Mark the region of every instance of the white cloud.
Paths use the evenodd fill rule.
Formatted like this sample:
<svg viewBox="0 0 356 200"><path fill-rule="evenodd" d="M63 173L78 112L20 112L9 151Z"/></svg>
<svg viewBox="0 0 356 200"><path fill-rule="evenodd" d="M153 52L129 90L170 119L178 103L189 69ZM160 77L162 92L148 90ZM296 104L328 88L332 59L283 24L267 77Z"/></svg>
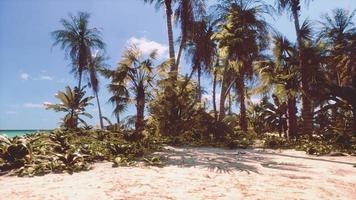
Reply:
<svg viewBox="0 0 356 200"><path fill-rule="evenodd" d="M43 102L42 104L38 103L40 104L36 103L27 103L23 104L23 107L28 108L45 108L46 105L49 105L53 103L49 102L45 101L47 102Z"/></svg>
<svg viewBox="0 0 356 200"><path fill-rule="evenodd" d="M21 73L20 76L21 79L24 80L28 80L29 76L29 74L25 73Z"/></svg>
<svg viewBox="0 0 356 200"><path fill-rule="evenodd" d="M17 114L17 112L15 111L6 111L6 114L11 115Z"/></svg>
<svg viewBox="0 0 356 200"><path fill-rule="evenodd" d="M45 75L41 75L40 78L42 80L53 80L53 77Z"/></svg>
<svg viewBox="0 0 356 200"><path fill-rule="evenodd" d="M22 107L29 108L43 108L43 104L28 103L26 103L22 105L24 106Z"/></svg>
<svg viewBox="0 0 356 200"><path fill-rule="evenodd" d="M136 45L144 54L148 54L152 52L153 50L157 50L157 57L160 58L168 57L168 46L162 44L154 41L152 41L144 37L139 38L133 37L131 37L127 42L127 44L132 45Z"/></svg>

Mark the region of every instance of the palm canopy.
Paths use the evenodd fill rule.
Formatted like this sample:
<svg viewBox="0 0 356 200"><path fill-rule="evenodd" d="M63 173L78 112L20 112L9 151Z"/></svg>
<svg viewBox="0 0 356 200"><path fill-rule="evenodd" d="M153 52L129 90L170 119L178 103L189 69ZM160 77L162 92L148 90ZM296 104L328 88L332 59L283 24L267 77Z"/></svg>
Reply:
<svg viewBox="0 0 356 200"><path fill-rule="evenodd" d="M89 118L93 118L92 117L89 113L85 112L85 108L90 105L93 105L89 102L95 97L88 96L90 97L84 97L85 95L85 90L84 92L85 87L78 89L76 86L73 91L69 86L67 86L65 92L60 91L56 94L56 98L60 100L62 102L58 104L50 104L46 105L46 109L51 109L57 112L65 112L67 113L63 119L63 125L67 128L76 128L77 126L77 122L78 120L84 124L86 127L87 125L84 120L79 117L81 116L85 116Z"/></svg>
<svg viewBox="0 0 356 200"><path fill-rule="evenodd" d="M352 76L356 73L355 67L356 59L355 49L356 33L356 27L353 19L356 13L356 9L352 12L342 9L334 9L331 16L328 14L323 15L322 20L320 23L321 25L319 33L319 38L326 48L326 55L328 62L327 68L330 76L335 80L338 85L347 85L351 84L352 80Z"/></svg>
<svg viewBox="0 0 356 200"><path fill-rule="evenodd" d="M60 45L60 48L64 50L66 54L66 57L69 56L71 60L73 67L72 73L73 71L77 77L79 76L79 86L80 88L82 74L86 69L86 67L90 61L91 57L91 53L94 48L99 49L104 49L105 45L102 40L100 31L96 28L89 28L89 19L90 15L85 12L78 12L78 15L76 16L69 14L69 20L65 19L61 19L60 22L64 29L57 30L52 32L51 34L54 40L53 46Z"/></svg>
<svg viewBox="0 0 356 200"><path fill-rule="evenodd" d="M299 13L301 10L301 1L299 0L275 0L275 6L278 13L280 14L285 11L289 14L293 14L291 13L295 12ZM304 3L308 5L309 4L311 0L304 0Z"/></svg>
<svg viewBox="0 0 356 200"><path fill-rule="evenodd" d="M153 51L149 54L149 58L142 60L142 52L134 45L128 48L127 48L123 56L121 61L119 62L117 70L113 73L116 75L112 76L114 83L123 84L127 85L132 91L137 92L137 88L141 86L145 89L150 86L151 82L153 81L152 70L153 61L156 59L157 51Z"/></svg>
<svg viewBox="0 0 356 200"><path fill-rule="evenodd" d="M244 59L245 61L250 60L255 57L268 46L268 40L269 42L268 34L269 26L261 14L268 12L266 7L259 1L247 1L249 0L231 1L225 1L230 2L229 7L225 16L224 20L225 22L220 25L220 31L215 35L215 39L219 40L219 47L226 50L228 59L237 59L239 60Z"/></svg>
<svg viewBox="0 0 356 200"><path fill-rule="evenodd" d="M106 58L103 54L99 53L97 53L91 57L90 61L88 64L87 70L88 74L88 85L90 89L91 87L94 92L98 92L99 90L99 78L98 78L100 74L99 74L103 69L108 67L108 65L104 62L106 62Z"/></svg>
<svg viewBox="0 0 356 200"><path fill-rule="evenodd" d="M175 22L180 25L181 33L181 37L185 39L188 35L190 31L194 29L194 22L202 20L206 12L205 7L205 1L207 0L176 0L176 8L174 12L175 18Z"/></svg>
<svg viewBox="0 0 356 200"><path fill-rule="evenodd" d="M321 24L320 33L319 32L320 37L324 39L324 41L328 43L329 44L339 44L343 42L348 39L351 35L355 34L356 30L355 23L353 22L353 18L356 14L356 10L350 12L344 9L338 8L333 10L332 11L332 15L326 14L325 13L322 17L322 21L318 22Z"/></svg>

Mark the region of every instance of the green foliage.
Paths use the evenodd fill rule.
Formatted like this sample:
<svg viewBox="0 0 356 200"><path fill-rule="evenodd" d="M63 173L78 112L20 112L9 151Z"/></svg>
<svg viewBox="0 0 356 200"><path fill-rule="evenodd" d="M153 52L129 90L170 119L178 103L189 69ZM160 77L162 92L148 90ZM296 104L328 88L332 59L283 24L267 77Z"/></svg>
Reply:
<svg viewBox="0 0 356 200"><path fill-rule="evenodd" d="M119 166L123 165L123 162L130 163L159 147L160 143L150 144L154 141L150 139L144 139L139 142L135 141L131 142L125 140L123 134L100 130L96 131L80 129L72 130L65 130L57 129L49 133L38 133L22 137L11 138L3 137L0 138L1 155L0 160L0 171L5 172L14 169L19 176L28 176L43 175L49 173L57 173L66 172L71 173L90 169L90 163L103 160L112 161L118 163L117 157L123 158Z"/></svg>
<svg viewBox="0 0 356 200"><path fill-rule="evenodd" d="M88 126L84 120L79 117L81 116L85 116L91 118L93 117L89 114L90 113L85 112L86 107L90 105L93 105L89 102L95 97L84 97L85 95L84 87L79 90L76 86L73 91L69 86L67 86L65 92L60 91L56 94L56 98L60 100L62 102L59 104L48 104L46 105L46 109L51 109L57 112L64 112L68 113L64 116L62 126L65 128L70 129L74 129L78 127L78 121L82 123L84 126Z"/></svg>
<svg viewBox="0 0 356 200"><path fill-rule="evenodd" d="M234 132L236 133L230 136L230 137L226 139L226 143L225 141L227 147L232 149L239 148L245 148L252 147L253 143L254 145L254 140L256 139L256 135L252 132L251 131L246 133L240 130Z"/></svg>

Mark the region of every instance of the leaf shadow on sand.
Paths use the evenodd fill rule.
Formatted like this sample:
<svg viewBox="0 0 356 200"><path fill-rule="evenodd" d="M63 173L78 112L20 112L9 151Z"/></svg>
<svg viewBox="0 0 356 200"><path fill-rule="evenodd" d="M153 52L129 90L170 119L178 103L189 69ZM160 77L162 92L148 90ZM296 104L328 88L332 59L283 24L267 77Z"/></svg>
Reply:
<svg viewBox="0 0 356 200"><path fill-rule="evenodd" d="M280 162L276 162L266 156L263 150L257 149L244 149L232 150L217 148L206 148L202 147L198 148L192 148L188 147L184 148L166 147L164 151L155 153L157 155L161 156L167 165L173 165L181 167L192 167L205 168L211 171L218 173L225 173L229 174L233 173L237 171L239 172L254 173L260 174L258 169L260 166L264 167L278 170L299 171L300 168L306 168L304 165L292 163Z"/></svg>

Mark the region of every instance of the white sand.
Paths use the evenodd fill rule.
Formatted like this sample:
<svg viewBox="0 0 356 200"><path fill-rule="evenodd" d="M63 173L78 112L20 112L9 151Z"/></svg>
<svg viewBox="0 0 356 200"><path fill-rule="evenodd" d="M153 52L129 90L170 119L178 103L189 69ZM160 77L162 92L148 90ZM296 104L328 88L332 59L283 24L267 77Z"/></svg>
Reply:
<svg viewBox="0 0 356 200"><path fill-rule="evenodd" d="M321 157L309 156L302 152L290 150L285 151L261 150L229 150L213 148L179 148L167 147L165 152L157 153L166 157L168 163L164 168L152 167L126 167L112 168L110 163L96 163L93 170L74 174L50 174L42 177L24 178L4 176L0 177L0 199L9 200L29 200L33 199L40 200L44 199L53 200L59 199L88 200L133 199L230 199L309 199L313 200L322 199L356 199L356 169L351 165L356 162L356 157Z"/></svg>

